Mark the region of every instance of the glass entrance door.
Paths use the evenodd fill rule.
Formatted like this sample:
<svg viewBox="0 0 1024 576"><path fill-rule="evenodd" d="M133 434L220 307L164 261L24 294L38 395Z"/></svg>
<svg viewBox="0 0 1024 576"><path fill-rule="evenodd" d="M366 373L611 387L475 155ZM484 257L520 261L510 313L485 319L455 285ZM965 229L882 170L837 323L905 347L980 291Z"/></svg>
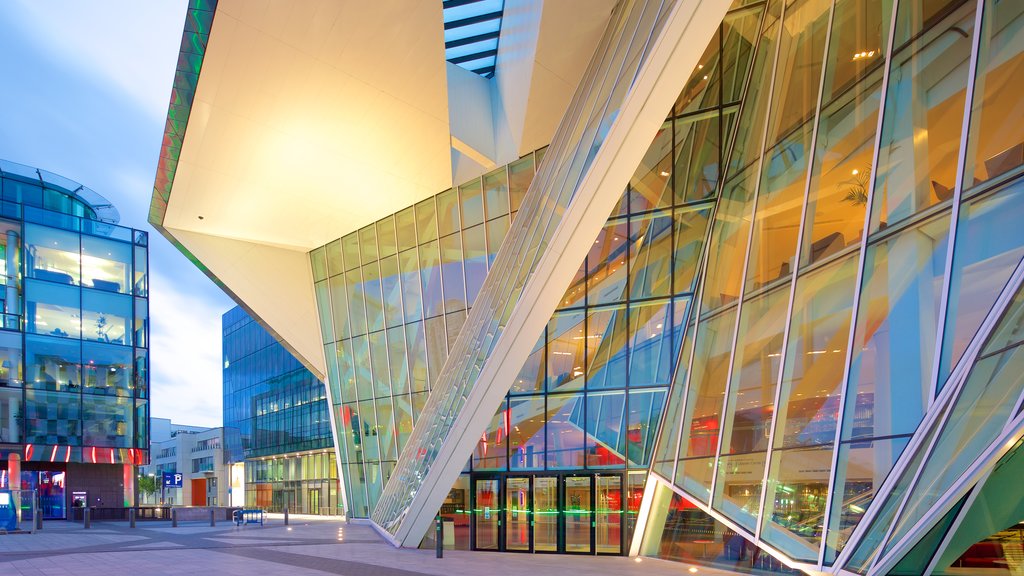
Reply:
<svg viewBox="0 0 1024 576"><path fill-rule="evenodd" d="M599 475L595 477L596 491L595 526L596 548L597 554L622 554L622 524L623 520L622 509L622 475L605 476Z"/></svg>
<svg viewBox="0 0 1024 576"><path fill-rule="evenodd" d="M320 514L320 489L310 489L308 492L308 508L306 512L308 514Z"/></svg>
<svg viewBox="0 0 1024 576"><path fill-rule="evenodd" d="M593 552L593 534L592 530L593 504L593 476L564 476L564 515L565 519L564 528L564 549L566 553L576 553L589 554Z"/></svg>
<svg viewBox="0 0 1024 576"><path fill-rule="evenodd" d="M559 478L554 476L536 476L533 480L534 484L533 493L534 515L533 548L534 552L558 552L559 512Z"/></svg>
<svg viewBox="0 0 1024 576"><path fill-rule="evenodd" d="M505 485L506 502L505 509L505 542L507 551L530 551L531 540L530 536L532 503L529 477L507 477Z"/></svg>
<svg viewBox="0 0 1024 576"><path fill-rule="evenodd" d="M500 550L500 530L501 526L500 493L501 486L500 479L494 478L474 479L474 503L473 516L475 539L475 548L479 550Z"/></svg>
<svg viewBox="0 0 1024 576"><path fill-rule="evenodd" d="M482 550L550 553L601 554L622 554L624 550L624 476L620 473L596 474L550 473L536 475L516 474L500 474L471 477L472 513L471 521L473 549Z"/></svg>

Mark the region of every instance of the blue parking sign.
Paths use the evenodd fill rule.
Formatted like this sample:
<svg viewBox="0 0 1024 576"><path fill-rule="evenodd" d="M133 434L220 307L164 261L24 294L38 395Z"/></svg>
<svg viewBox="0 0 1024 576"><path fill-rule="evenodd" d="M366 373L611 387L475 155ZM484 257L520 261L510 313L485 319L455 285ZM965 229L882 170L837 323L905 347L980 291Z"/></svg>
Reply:
<svg viewBox="0 0 1024 576"><path fill-rule="evenodd" d="M182 488L183 476L181 473L177 473L163 472L163 486L169 488Z"/></svg>

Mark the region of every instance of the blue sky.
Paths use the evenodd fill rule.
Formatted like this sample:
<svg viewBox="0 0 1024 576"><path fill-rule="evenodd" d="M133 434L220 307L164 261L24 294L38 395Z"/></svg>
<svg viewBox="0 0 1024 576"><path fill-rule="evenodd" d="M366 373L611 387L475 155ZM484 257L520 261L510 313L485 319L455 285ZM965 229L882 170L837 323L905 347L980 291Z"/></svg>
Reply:
<svg viewBox="0 0 1024 576"><path fill-rule="evenodd" d="M150 231L152 416L170 418L182 424L221 425L221 315L234 304L146 222L148 209L184 19L186 0L153 0L137 1L5 0L0 3L0 158L48 170L86 185L112 201L121 213L121 224Z"/></svg>

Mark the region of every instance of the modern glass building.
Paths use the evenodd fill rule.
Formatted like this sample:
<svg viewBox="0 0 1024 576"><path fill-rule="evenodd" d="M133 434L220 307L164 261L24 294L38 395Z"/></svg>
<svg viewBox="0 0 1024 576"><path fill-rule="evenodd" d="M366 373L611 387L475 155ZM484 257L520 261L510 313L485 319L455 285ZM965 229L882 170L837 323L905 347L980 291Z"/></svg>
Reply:
<svg viewBox="0 0 1024 576"><path fill-rule="evenodd" d="M134 505L135 466L148 463L149 441L148 314L147 233L117 225L118 213L110 203L90 189L55 174L0 159L0 228L0 277L4 281L0 335L0 488L38 490L44 518L65 518L71 506L121 507Z"/></svg>
<svg viewBox="0 0 1024 576"><path fill-rule="evenodd" d="M333 515L342 513L325 386L240 307L235 307L223 315L223 403L226 446L225 455L231 468L241 467L242 484L231 489L244 489L244 507L280 512L286 507L293 513Z"/></svg>
<svg viewBox="0 0 1024 576"><path fill-rule="evenodd" d="M419 546L439 513L447 522L446 544L479 550L644 555L752 573L918 574L1013 573L1024 568L1015 466L1023 431L1024 382L1013 358L1019 346L1024 239L1017 231L1024 146L1024 108L1012 78L1024 71L1024 6L997 0L747 0L698 2L623 0L572 12L577 22L562 22L546 2L448 2L396 24L371 9L344 15L381 35L380 52L326 51L338 30L322 33L296 58L319 72L311 86L282 88L249 124L216 112L258 79L227 71L246 62L214 51L211 71L197 72L188 104L205 112L183 137L177 169L158 175L154 222L278 334L309 366L324 373L345 508L398 546ZM278 170L265 166L258 184L243 170L247 156L276 144L282 163L298 161L284 149L303 137L326 146L325 134L338 138L336 181L282 204L274 199ZM417 64L384 79L360 64L389 57L384 39L422 19L443 22L446 53L426 31ZM403 81L418 87L414 108L430 116L432 78L415 71L444 56L448 154L437 160L429 120L404 107ZM495 67L465 72L449 51L471 41L453 33L471 21L498 28ZM264 17L229 7L207 10L204 30L240 50L255 39ZM246 185L221 192L255 207L243 216L218 212L219 223L195 223L212 206L194 198L219 169L247 177ZM539 104L550 46L560 46L572 88ZM356 93L325 101L317 98L352 75L393 98L377 105ZM222 131L256 138L212 162L196 152ZM261 260L299 268L294 257L305 257L305 287L260 272ZM272 107L286 101L323 112L314 130ZM415 185L432 181L438 162L449 179L425 193ZM354 107L376 131L340 122ZM404 158L402 173L372 164L377 157ZM601 14L598 34L585 35L585 14ZM301 230L267 229L271 213ZM316 67L327 62L341 66L343 79ZM321 210L299 214L306 197ZM183 165L190 181L175 183Z"/></svg>

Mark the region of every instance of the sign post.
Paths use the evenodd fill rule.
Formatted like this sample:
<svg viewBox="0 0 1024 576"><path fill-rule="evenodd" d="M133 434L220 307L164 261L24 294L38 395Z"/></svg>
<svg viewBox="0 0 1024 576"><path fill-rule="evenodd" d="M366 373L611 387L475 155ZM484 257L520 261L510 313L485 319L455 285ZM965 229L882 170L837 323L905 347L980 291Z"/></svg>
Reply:
<svg viewBox="0 0 1024 576"><path fill-rule="evenodd" d="M165 495L165 488L183 488L183 474L174 472L162 472L161 495L162 504L166 506Z"/></svg>

